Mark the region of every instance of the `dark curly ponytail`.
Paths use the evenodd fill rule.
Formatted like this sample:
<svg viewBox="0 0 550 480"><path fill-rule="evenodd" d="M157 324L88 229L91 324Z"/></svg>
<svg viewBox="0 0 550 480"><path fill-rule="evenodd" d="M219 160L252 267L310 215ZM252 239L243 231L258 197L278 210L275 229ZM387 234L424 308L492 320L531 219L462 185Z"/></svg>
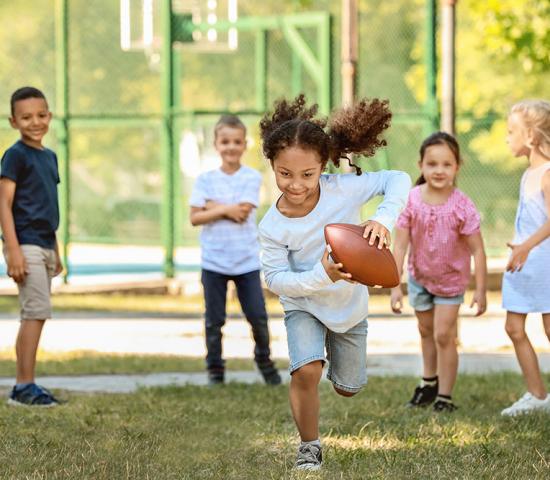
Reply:
<svg viewBox="0 0 550 480"><path fill-rule="evenodd" d="M361 175L361 169L352 163L349 155L353 153L372 157L378 148L386 145L386 141L378 137L389 127L392 116L386 100L371 100L363 99L353 106L335 111L328 121L328 129L326 119L316 118L318 108L316 104L307 108L304 94L301 94L291 102L284 99L275 102L273 113L265 115L260 123L261 137L263 141L263 153L272 163L281 150L294 146L314 150L319 154L323 168L330 159L338 168L341 159L346 158L350 165L355 168L357 174Z"/></svg>

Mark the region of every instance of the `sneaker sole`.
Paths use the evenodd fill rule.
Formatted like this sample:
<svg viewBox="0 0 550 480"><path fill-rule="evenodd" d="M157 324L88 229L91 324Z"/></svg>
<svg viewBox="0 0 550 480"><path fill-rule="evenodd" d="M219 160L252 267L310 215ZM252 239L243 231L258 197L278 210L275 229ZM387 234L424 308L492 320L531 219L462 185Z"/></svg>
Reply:
<svg viewBox="0 0 550 480"><path fill-rule="evenodd" d="M31 407L50 408L58 406L59 406L59 404L55 402L50 404L26 404L9 398L6 403L11 406L20 407Z"/></svg>
<svg viewBox="0 0 550 480"><path fill-rule="evenodd" d="M321 465L313 465L309 466L302 466L294 467L293 470L302 471L317 471L321 469Z"/></svg>

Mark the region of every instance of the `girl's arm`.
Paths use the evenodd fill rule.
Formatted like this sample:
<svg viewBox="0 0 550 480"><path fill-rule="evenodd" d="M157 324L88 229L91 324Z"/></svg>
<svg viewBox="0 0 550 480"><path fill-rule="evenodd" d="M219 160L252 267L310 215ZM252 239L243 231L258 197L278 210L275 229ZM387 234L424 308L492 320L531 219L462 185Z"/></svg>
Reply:
<svg viewBox="0 0 550 480"><path fill-rule="evenodd" d="M483 241L481 234L479 232L466 237L467 244L474 259L475 281L476 288L470 307L472 308L477 303L477 309L476 316L482 315L486 311L487 305L486 293L487 273L487 264Z"/></svg>
<svg viewBox="0 0 550 480"><path fill-rule="evenodd" d="M12 211L13 201L16 189L16 183L9 178L3 177L0 181L0 222L6 248L7 266L7 273L16 283L20 283L24 281L27 273L27 264L20 247L15 228L15 224Z"/></svg>
<svg viewBox="0 0 550 480"><path fill-rule="evenodd" d="M406 204L411 186L411 181L409 175L404 172L398 171L382 171L368 174L371 180L373 188L369 191L365 202L374 196L379 195L384 195L384 199L377 208L375 213L369 220L375 221L381 223L390 232L392 231L396 220L399 214Z"/></svg>
<svg viewBox="0 0 550 480"><path fill-rule="evenodd" d="M531 249L550 237L550 171L547 170L542 179L542 190L545 202L548 220L530 237L527 240L520 244L507 243L507 246L513 250L506 268L507 271L520 271L525 263Z"/></svg>
<svg viewBox="0 0 550 480"><path fill-rule="evenodd" d="M401 279L403 271L404 261L410 242L410 234L408 229L397 227L396 229L393 255L395 259L397 267L399 279ZM391 308L394 313L401 313L403 305L403 294L401 284L400 284L391 290Z"/></svg>
<svg viewBox="0 0 550 480"><path fill-rule="evenodd" d="M260 240L262 248L262 267L267 287L274 293L280 296L295 297L300 297L309 296L332 284L333 282L325 268L322 261L317 262L311 270L300 272L294 272L289 270L289 251L284 245L280 245L267 236L260 233Z"/></svg>

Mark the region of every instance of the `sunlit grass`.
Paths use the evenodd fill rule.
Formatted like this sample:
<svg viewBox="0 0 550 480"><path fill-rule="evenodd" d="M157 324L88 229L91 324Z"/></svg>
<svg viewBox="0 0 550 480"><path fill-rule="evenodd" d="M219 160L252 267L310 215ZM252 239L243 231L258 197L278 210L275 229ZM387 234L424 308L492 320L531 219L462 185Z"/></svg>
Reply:
<svg viewBox="0 0 550 480"><path fill-rule="evenodd" d="M520 376L511 373L481 376L460 376L454 397L460 409L452 414L437 414L428 409L410 411L403 406L417 380L413 377L372 378L365 390L355 398L345 399L335 394L327 382L321 385L321 433L325 460L323 470L316 474L293 473L291 469L298 439L288 406L287 386L275 387L233 384L213 389L194 386L144 389L133 395L80 395L58 392L68 403L59 408L46 411L0 407L0 478L31 479L196 479L251 480L305 478L330 480L339 479L545 479L550 477L550 417L541 414L520 418L502 418L498 412L521 394L524 387Z"/></svg>
<svg viewBox="0 0 550 480"><path fill-rule="evenodd" d="M136 374L170 372L200 372L205 370L205 361L201 358L173 355L146 355L124 354L108 354L92 351L83 350L63 352L55 352L38 350L36 371L38 376L51 375L121 374ZM0 350L0 376L15 376L15 353L13 349ZM229 370L255 370L255 365L252 359L236 359L227 359L225 367ZM284 361L277 361L277 367L286 368L288 363Z"/></svg>

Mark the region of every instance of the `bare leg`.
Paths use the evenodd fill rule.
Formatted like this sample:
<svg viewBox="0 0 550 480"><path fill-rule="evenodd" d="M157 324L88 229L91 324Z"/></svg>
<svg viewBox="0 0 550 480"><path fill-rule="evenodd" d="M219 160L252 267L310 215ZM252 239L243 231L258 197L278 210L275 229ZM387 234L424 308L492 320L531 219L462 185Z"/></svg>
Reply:
<svg viewBox="0 0 550 480"><path fill-rule="evenodd" d="M445 305L439 304L435 306L434 321L434 335L437 351L437 355L438 365L437 369L439 376L439 388L438 393L442 395L451 395L456 379L458 367L457 336L457 321L460 305Z"/></svg>
<svg viewBox="0 0 550 480"><path fill-rule="evenodd" d="M42 330L45 320L22 320L20 326L16 342L16 354L17 358L16 379L17 384L34 382L35 374L36 354Z"/></svg>
<svg viewBox="0 0 550 480"><path fill-rule="evenodd" d="M543 323L545 331L546 334L550 342L550 313L545 313L543 314L542 315Z"/></svg>
<svg viewBox="0 0 550 480"><path fill-rule="evenodd" d="M292 414L296 424L302 441L312 441L319 439L319 404L318 385L320 381L322 373L322 361L316 361L305 365L294 371L291 377L289 396Z"/></svg>
<svg viewBox="0 0 550 480"><path fill-rule="evenodd" d="M437 376L437 352L434 337L434 310L433 308L427 311L415 311L418 322L418 328L421 339L421 346L423 361L423 377L429 378Z"/></svg>
<svg viewBox="0 0 550 480"><path fill-rule="evenodd" d="M506 318L506 331L513 343L517 358L527 385L527 389L531 394L540 399L546 398L547 393L543 383L536 354L526 333L525 326L526 314L522 314L508 311ZM543 318L545 326L550 322L549 315L545 314Z"/></svg>

